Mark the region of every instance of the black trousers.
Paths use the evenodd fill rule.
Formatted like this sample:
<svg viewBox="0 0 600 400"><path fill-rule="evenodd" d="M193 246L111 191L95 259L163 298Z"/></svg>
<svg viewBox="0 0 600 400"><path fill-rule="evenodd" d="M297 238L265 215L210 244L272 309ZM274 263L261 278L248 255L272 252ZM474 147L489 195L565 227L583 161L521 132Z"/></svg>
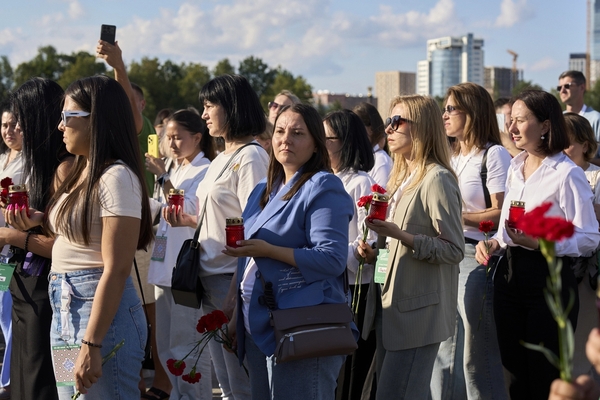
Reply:
<svg viewBox="0 0 600 400"><path fill-rule="evenodd" d="M48 275L46 270L41 276L32 276L23 271L22 263L17 266L9 287L13 299L12 322L12 350L10 371L11 387L11 400L58 400L50 343L50 331L52 316L48 293Z"/></svg>
<svg viewBox="0 0 600 400"><path fill-rule="evenodd" d="M509 247L506 254L498 265L494 280L494 313L501 356L503 365L511 375L510 390L511 399L544 400L548 399L551 382L560 376L558 369L551 364L541 352L527 349L522 345L521 341L534 344L542 344L558 356L558 327L550 312L544 296L544 290L547 286L548 266L541 252L528 250L518 247ZM571 258L563 258L562 276L562 299L565 308L572 292L575 302L569 314L569 318L575 330L579 305L577 283L571 267Z"/></svg>

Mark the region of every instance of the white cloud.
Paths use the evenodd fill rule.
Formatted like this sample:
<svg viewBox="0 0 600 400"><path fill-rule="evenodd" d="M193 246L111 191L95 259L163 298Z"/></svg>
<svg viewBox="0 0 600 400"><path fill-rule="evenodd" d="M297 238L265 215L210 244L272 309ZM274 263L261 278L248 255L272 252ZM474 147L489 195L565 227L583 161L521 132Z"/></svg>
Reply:
<svg viewBox="0 0 600 400"><path fill-rule="evenodd" d="M415 11L409 11L405 13L394 13L392 7L388 6L380 6L380 14L370 18L379 31L376 36L379 41L388 46L395 47L405 47L417 44L423 44L428 39L449 35L461 35L465 33L465 28L455 12L454 0L439 0L427 13L423 13Z"/></svg>
<svg viewBox="0 0 600 400"><path fill-rule="evenodd" d="M82 18L85 14L84 10L82 6L79 2L78 0L74 0L69 3L69 7L68 11L69 17L75 19Z"/></svg>
<svg viewBox="0 0 600 400"><path fill-rule="evenodd" d="M495 27L511 27L520 22L530 19L534 14L533 9L527 4L527 0L502 0L501 7L501 12L495 22Z"/></svg>
<svg viewBox="0 0 600 400"><path fill-rule="evenodd" d="M545 57L541 59L536 61L530 66L527 69L534 72L542 71L557 67L561 65L559 62L551 57ZM526 66L522 67L526 69Z"/></svg>

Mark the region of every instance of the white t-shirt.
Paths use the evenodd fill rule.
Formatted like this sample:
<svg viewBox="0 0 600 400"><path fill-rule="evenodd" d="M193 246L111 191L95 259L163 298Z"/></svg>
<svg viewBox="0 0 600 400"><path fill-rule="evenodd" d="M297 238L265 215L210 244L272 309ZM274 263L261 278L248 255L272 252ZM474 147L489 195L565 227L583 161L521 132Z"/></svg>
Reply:
<svg viewBox="0 0 600 400"><path fill-rule="evenodd" d="M67 198L68 194L63 194L50 212L49 216L50 228L57 234L52 251L52 271L60 273L96 268L104 268L101 251L102 229L102 217L123 216L141 219L141 210L142 206L140 182L133 172L125 165L119 162L108 167L100 178L98 196L99 194L99 203L95 209L90 231L90 241L89 245L73 242L56 229L56 213L63 201ZM78 224L76 216L71 216L71 224Z"/></svg>
<svg viewBox="0 0 600 400"><path fill-rule="evenodd" d="M478 212L486 209L485 200L481 178L481 169L484 151L474 147L470 153L466 155L453 155L451 160L453 168L457 176L462 198L462 212ZM489 148L487 155L487 187L490 194L500 193L505 191L505 186L508 169L511 161L511 157L507 150L501 145L495 145ZM468 226L464 225L464 236L478 241L484 240L485 236L479 231L478 227Z"/></svg>
<svg viewBox="0 0 600 400"><path fill-rule="evenodd" d="M388 182L393 165L393 161L389 155L382 149L379 148L379 145L375 145L373 149L375 162L373 168L367 173L376 183L385 188L387 188Z"/></svg>
<svg viewBox="0 0 600 400"><path fill-rule="evenodd" d="M600 186L599 182L600 176L600 166L590 163L588 168L584 171L587 179L590 184L592 191L594 194L594 204L600 204Z"/></svg>
<svg viewBox="0 0 600 400"><path fill-rule="evenodd" d="M207 171L203 182L199 185L196 193L198 198L199 209L198 214L202 212L204 202L207 198L205 217L199 236L199 240L201 247L201 269L200 276L207 276L235 272L238 259L222 254L226 241L225 229L227 217L240 217L250 194L258 182L266 177L269 160L269 156L261 146L249 145L238 153L218 180L215 180L233 154L220 153L212 162Z"/></svg>
<svg viewBox="0 0 600 400"><path fill-rule="evenodd" d="M374 182L372 178L363 171L345 171L336 173L336 175L342 182L346 191L354 201L354 214L349 224L349 229L348 236L349 240L347 260L348 278L348 283L353 286L356 282L356 272L358 271L359 261L355 255L359 242L363 235L363 227L367 215L364 207L358 207L357 203L362 196L370 195L372 193L371 188ZM362 281L358 283L369 283L373 276L373 265L365 264L363 268ZM375 232L369 230L366 242L369 244L376 242L377 236Z"/></svg>

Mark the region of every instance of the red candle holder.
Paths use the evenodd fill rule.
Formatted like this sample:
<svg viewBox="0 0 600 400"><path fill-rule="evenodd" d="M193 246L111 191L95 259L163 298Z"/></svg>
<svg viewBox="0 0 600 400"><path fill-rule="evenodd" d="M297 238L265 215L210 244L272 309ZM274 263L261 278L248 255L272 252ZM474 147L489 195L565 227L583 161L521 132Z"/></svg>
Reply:
<svg viewBox="0 0 600 400"><path fill-rule="evenodd" d="M517 221L524 215L525 211L525 202L521 201L512 201L509 209L508 224L509 228L515 229Z"/></svg>
<svg viewBox="0 0 600 400"><path fill-rule="evenodd" d="M225 227L226 235L226 242L227 246L236 248L240 246L237 245L237 241L244 240L244 227L243 223L244 221L242 217L231 217L226 219L226 229Z"/></svg>
<svg viewBox="0 0 600 400"><path fill-rule="evenodd" d="M385 194L374 192L372 195L372 200L370 206L370 210L369 214L367 218L370 220L376 219L385 221L387 217L387 213L390 197Z"/></svg>
<svg viewBox="0 0 600 400"><path fill-rule="evenodd" d="M180 206L183 210L184 204L184 190L182 189L175 189L173 188L169 190L168 201L169 206Z"/></svg>
<svg viewBox="0 0 600 400"><path fill-rule="evenodd" d="M8 200L8 204L15 206L19 208L25 207L29 216L29 210L28 195L27 188L25 184L19 185L13 185L9 186Z"/></svg>

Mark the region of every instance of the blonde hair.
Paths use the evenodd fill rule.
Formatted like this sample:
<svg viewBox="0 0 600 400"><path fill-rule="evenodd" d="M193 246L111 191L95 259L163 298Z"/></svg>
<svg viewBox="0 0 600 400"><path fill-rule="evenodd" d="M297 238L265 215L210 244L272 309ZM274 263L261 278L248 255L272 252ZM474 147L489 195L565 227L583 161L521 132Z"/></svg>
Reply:
<svg viewBox="0 0 600 400"><path fill-rule="evenodd" d="M403 104L407 114L401 116L410 121L409 127L412 144L411 157L415 166L415 177L405 190L413 189L423 180L429 164L439 164L448 170L456 177L450 165L450 149L443 125L441 110L434 98L418 95L396 96L391 102L390 113L396 105ZM405 179L411 174L408 163L403 156L396 154L391 154L394 162L388 185L388 191L394 193Z"/></svg>

